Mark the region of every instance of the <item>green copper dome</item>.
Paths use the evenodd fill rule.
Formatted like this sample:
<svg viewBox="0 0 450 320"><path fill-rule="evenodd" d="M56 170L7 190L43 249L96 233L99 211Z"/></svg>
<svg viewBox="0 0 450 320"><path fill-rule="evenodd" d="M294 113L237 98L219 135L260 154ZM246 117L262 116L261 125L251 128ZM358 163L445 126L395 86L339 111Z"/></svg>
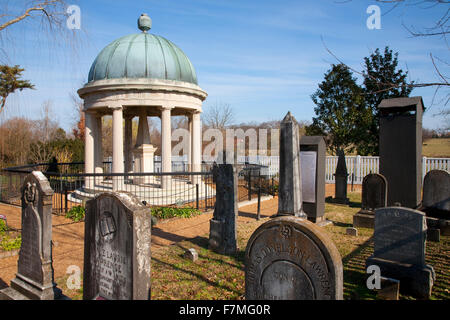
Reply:
<svg viewBox="0 0 450 320"><path fill-rule="evenodd" d="M170 41L160 36L147 33L151 26L151 21L146 15L142 15L138 21L139 27L144 32L137 34L133 34L117 39L102 50L92 65L89 73L88 82L111 79L126 78L145 78L171 80L186 82L197 84L197 79L195 71L192 64L183 51Z"/></svg>

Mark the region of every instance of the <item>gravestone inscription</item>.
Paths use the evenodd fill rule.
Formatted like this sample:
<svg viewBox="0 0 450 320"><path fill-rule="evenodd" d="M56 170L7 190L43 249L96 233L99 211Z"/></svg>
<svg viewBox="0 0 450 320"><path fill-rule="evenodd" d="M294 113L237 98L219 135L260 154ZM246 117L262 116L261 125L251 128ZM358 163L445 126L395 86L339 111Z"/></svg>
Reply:
<svg viewBox="0 0 450 320"><path fill-rule="evenodd" d="M320 227L307 220L292 216L286 216L275 218L261 225L252 235L248 242L245 254L245 285L246 299L251 300L339 300L343 298L343 271L341 257L335 245Z"/></svg>
<svg viewBox="0 0 450 320"><path fill-rule="evenodd" d="M366 260L366 265L376 265L380 267L382 276L400 280L400 290L405 293L421 298L429 298L435 277L434 271L432 266L426 265L425 260L426 231L427 229L425 215L419 211L402 207L389 207L376 209L375 216L374 243L374 254Z"/></svg>
<svg viewBox="0 0 450 320"><path fill-rule="evenodd" d="M321 225L325 225L327 222L324 217L325 203L325 171L326 145L323 136L302 136L300 142L300 156L301 168L303 210L307 216L308 220Z"/></svg>
<svg viewBox="0 0 450 320"><path fill-rule="evenodd" d="M57 288L54 279L54 273L52 263L52 200L53 192L47 179L40 171L34 171L25 178L21 191L22 196L21 247L19 252L18 267L18 271L15 278L11 282L11 287L4 290L0 293L0 299L13 299L52 300L60 298L62 294L60 289Z"/></svg>
<svg viewBox="0 0 450 320"><path fill-rule="evenodd" d="M86 203L85 238L83 290L83 299L88 300L96 299L117 300L149 300L151 287L150 278L151 243L151 218L150 211L133 195L125 192L113 193L108 192L99 195Z"/></svg>

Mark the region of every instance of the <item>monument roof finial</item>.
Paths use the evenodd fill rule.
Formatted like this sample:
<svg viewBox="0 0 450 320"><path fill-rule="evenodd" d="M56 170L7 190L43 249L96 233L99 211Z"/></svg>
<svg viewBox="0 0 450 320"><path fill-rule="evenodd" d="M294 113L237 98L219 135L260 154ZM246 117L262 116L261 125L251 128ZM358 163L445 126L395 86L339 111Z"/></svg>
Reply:
<svg viewBox="0 0 450 320"><path fill-rule="evenodd" d="M141 30L145 33L152 28L152 21L150 17L145 13L142 13L138 20L138 28Z"/></svg>

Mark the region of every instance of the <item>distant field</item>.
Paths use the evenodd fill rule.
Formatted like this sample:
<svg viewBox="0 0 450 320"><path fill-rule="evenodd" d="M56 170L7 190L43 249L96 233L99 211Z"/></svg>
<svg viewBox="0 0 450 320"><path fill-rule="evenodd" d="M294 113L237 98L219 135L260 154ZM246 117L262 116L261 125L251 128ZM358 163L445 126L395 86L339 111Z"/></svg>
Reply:
<svg viewBox="0 0 450 320"><path fill-rule="evenodd" d="M440 139L431 139L424 141L423 146L422 152L423 156L430 157L450 157L450 138L442 138Z"/></svg>

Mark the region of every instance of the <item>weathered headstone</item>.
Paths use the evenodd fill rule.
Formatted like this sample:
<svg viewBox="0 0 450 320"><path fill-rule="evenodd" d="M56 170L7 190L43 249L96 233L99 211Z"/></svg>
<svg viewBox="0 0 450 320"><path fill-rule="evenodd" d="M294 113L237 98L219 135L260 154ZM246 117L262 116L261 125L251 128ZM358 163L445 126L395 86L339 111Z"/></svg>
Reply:
<svg viewBox="0 0 450 320"><path fill-rule="evenodd" d="M379 173L383 175L387 180L389 186L389 190L387 200L387 206L393 206L397 201L404 207L415 208L419 205L421 198L422 172L422 116L424 108L422 99L419 95L418 97L383 99L378 107L380 115L379 121L380 125L379 142Z"/></svg>
<svg viewBox="0 0 450 320"><path fill-rule="evenodd" d="M238 213L238 176L236 167L230 164L221 164L213 166L213 177L216 184L216 199L213 217L210 221L210 228L209 247L214 251L223 254L234 254L237 249L237 242L236 221Z"/></svg>
<svg viewBox="0 0 450 320"><path fill-rule="evenodd" d="M296 120L289 111L280 124L279 179L278 202L278 211L277 216L289 216L291 215L299 217L306 218L306 214L302 210L303 203L302 198L302 184L300 158L300 149L299 128Z"/></svg>
<svg viewBox="0 0 450 320"><path fill-rule="evenodd" d="M292 216L284 216L275 218L261 225L252 235L248 242L245 254L245 296L247 300L343 300L343 268L340 254L334 244L321 228L308 220Z"/></svg>
<svg viewBox="0 0 450 320"><path fill-rule="evenodd" d="M149 300L151 287L150 276L151 248L151 216L149 211L134 195L124 192L115 193L107 192L99 195L86 203L85 235L83 289L83 300Z"/></svg>
<svg viewBox="0 0 450 320"><path fill-rule="evenodd" d="M425 215L419 211L402 207L389 207L376 209L375 216L374 243L374 254L366 260L366 266L375 265L380 266L381 276L400 280L400 291L420 298L428 298L430 297L435 275L432 266L426 265L425 260L426 231L427 229Z"/></svg>
<svg viewBox="0 0 450 320"><path fill-rule="evenodd" d="M362 183L362 198L361 209L358 213L354 215L353 220L353 226L357 227L374 228L374 223L375 216L374 214L376 209L388 206L387 205L387 195L388 187L386 178L380 174L372 173L365 176Z"/></svg>
<svg viewBox="0 0 450 320"><path fill-rule="evenodd" d="M300 142L301 173L302 183L302 190L303 210L306 214L309 221L320 224L324 224L325 220L324 214L325 208L325 170L326 148L325 142L323 136L302 136Z"/></svg>
<svg viewBox="0 0 450 320"><path fill-rule="evenodd" d="M429 216L442 219L450 220L450 173L443 170L430 170L424 178L423 187L423 191L422 210Z"/></svg>
<svg viewBox="0 0 450 320"><path fill-rule="evenodd" d="M347 197L347 183L348 173L346 164L345 159L345 155L343 150L338 150L338 160L336 170L334 175L335 177L335 198L333 199L333 203L346 204L350 201Z"/></svg>
<svg viewBox="0 0 450 320"><path fill-rule="evenodd" d="M42 172L34 171L25 178L21 191L22 197L22 210L21 233L22 241L19 253L18 266L18 271L15 278L11 282L11 287L0 291L0 300L20 300L24 299L37 300L53 300L61 297L61 290L57 288L54 279L54 273L52 263L52 198L53 192L48 181Z"/></svg>

